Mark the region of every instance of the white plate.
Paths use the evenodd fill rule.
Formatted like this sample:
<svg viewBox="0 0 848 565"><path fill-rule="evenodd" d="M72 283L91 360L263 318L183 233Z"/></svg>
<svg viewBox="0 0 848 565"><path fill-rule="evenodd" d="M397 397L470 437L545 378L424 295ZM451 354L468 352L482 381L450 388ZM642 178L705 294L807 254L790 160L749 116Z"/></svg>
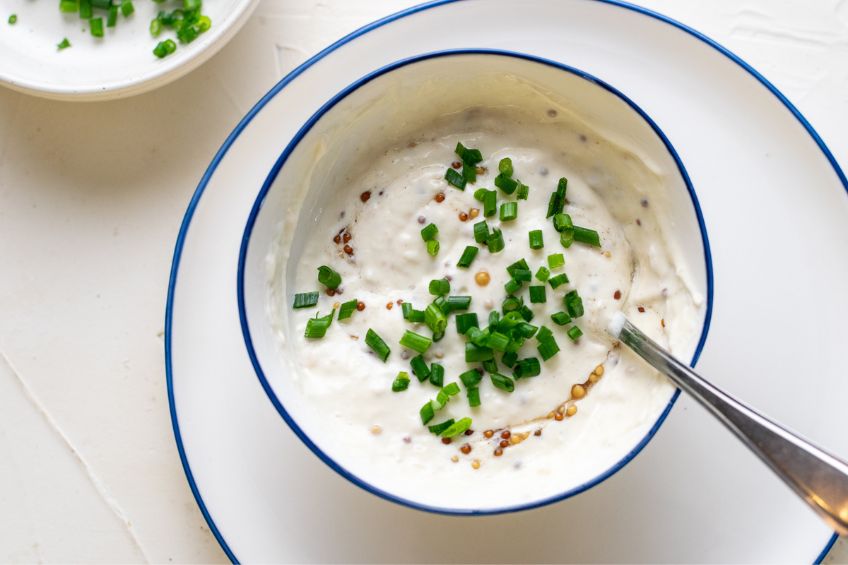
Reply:
<svg viewBox="0 0 848 565"><path fill-rule="evenodd" d="M610 2L526 0L519 5L507 0L432 3L383 20L341 40L289 75L256 106L229 137L202 180L189 208L177 243L166 320L166 359L174 428L189 481L209 524L230 558L248 561L782 561L811 561L833 540L827 528L725 430L686 398L681 398L652 442L622 471L584 494L544 509L488 518L449 518L401 508L357 489L327 468L296 439L266 398L253 372L240 335L236 302L236 267L243 226L260 185L285 144L325 100L366 73L396 60L429 51L467 47L500 48L531 53L578 67L620 88L655 119L677 149L697 191L710 234L715 277L715 306L711 331L698 368L722 386L838 454L848 454L848 439L840 423L848 387L841 368L840 346L848 336L842 320L848 311L848 263L843 259L848 243L848 181L811 127L775 89L747 65L696 32L642 9Z"/></svg>
<svg viewBox="0 0 848 565"><path fill-rule="evenodd" d="M240 28L257 4L259 0L206 0L203 12L212 19L212 27L189 45L179 44L175 53L160 60L152 52L158 41L170 37L176 41L173 32L164 31L157 40L150 36L149 23L164 6L151 0L134 0L135 13L126 19L120 14L115 28L106 28L104 23L105 37L101 39L90 35L88 22L76 15L59 13L58 1L5 0L0 18L0 83L17 90L49 98L73 100L100 100L124 97L144 92L167 83L191 71L218 51ZM72 46L59 52L56 46L66 37ZM8 15L17 14L17 23L11 26L6 23ZM171 1L165 6L171 9Z"/></svg>

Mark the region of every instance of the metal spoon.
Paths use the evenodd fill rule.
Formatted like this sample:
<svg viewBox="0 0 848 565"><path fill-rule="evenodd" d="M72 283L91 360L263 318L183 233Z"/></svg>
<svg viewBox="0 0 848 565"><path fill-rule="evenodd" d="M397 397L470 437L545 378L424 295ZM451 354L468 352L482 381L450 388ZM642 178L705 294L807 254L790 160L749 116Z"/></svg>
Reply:
<svg viewBox="0 0 848 565"><path fill-rule="evenodd" d="M609 333L629 347L651 365L692 396L737 436L816 512L832 528L840 535L848 536L848 464L815 446L760 414L708 382L649 338L619 312L608 328Z"/></svg>

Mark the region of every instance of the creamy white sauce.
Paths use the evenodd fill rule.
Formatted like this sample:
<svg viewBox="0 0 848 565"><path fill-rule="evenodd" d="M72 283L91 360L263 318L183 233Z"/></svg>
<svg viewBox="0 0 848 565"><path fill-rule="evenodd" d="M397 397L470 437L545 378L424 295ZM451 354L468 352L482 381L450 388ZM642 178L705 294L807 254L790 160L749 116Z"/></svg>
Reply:
<svg viewBox="0 0 848 565"><path fill-rule="evenodd" d="M272 312L286 338L283 355L294 370L291 377L302 399L322 418L320 445L348 470L393 493L435 505L486 507L549 496L591 479L622 458L646 433L670 398L673 387L605 332L614 314L621 311L661 344L678 354L689 356L702 319L702 298L689 289L674 245L669 245L663 234L665 192L665 177L632 153L608 141L578 122L547 114L532 122L503 109L474 109L441 120L414 138L370 156L364 174L344 179L313 226L303 252L289 260L288 269L295 269L292 286L276 279ZM535 315L531 323L552 329L561 352L543 364L541 376L518 381L512 394L494 388L486 375L480 386L482 405L471 410L462 391L430 423L472 416L474 434L445 445L420 422L419 407L436 396L437 388L412 376L408 360L417 353L406 351L397 343L406 328L430 336L425 324L413 325L403 320L398 299L422 309L434 298L428 293L429 280L449 276L452 295L472 295L472 309L485 327L490 309L501 307L509 264L524 257L534 274L551 253L564 253L567 263L551 275L566 272L571 282L554 290L547 286L547 303L530 305L525 286L522 293ZM472 224L483 219L482 205L473 198L475 188L493 188L499 159L511 157L516 177L531 187L528 200L518 200L518 219L509 223L485 217L491 227L502 228L506 249L493 255L483 246L469 269L455 267L464 247L473 245ZM576 243L565 250L546 215L547 202L560 177L568 178L567 210L576 224L598 230L602 249ZM482 150L487 171L461 192L443 179L457 142ZM426 361L444 364L446 385L470 368L464 359L464 338L458 335L451 315L446 336L425 354ZM341 274L343 295L330 297L322 291L318 308L291 312L292 294L317 289L317 266L329 265ZM346 321L334 321L324 339L308 340L303 335L307 319L353 297L367 305ZM562 295L576 288L584 300L585 315L575 321L585 334L574 344L549 316L563 309ZM604 365L604 375L576 405L577 413L560 421L546 417L568 398L573 384L585 382L596 366ZM529 436L495 456L499 435L487 440L482 431L506 429ZM363 342L368 327L384 338L393 351L385 364ZM419 230L431 222L438 226L441 249L435 258L428 256ZM390 385L399 371L408 371L412 380L406 392L393 393ZM331 239L343 229L351 233L352 256ZM529 249L529 230L544 230L544 249ZM523 347L518 357L539 356L532 338ZM480 270L490 273L491 283L481 288L473 278ZM480 208L480 215L463 223L458 215ZM516 198L498 191L498 204ZM459 451L467 442L472 452ZM359 195L371 191L365 203Z"/></svg>

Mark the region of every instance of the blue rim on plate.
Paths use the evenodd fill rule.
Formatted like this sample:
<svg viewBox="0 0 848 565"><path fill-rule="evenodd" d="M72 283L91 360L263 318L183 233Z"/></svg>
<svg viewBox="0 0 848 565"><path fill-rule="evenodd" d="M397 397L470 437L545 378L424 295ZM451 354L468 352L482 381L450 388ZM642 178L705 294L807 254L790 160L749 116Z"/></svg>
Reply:
<svg viewBox="0 0 848 565"><path fill-rule="evenodd" d="M274 392L257 357L248 323L244 295L245 264L253 228L266 196L288 158L301 141L321 118L338 103L357 90L378 77L412 64L443 57L478 55L510 57L548 66L572 74L609 92L625 103L643 119L660 139L673 159L687 188L697 218L704 253L706 282L706 304L703 328L690 364L694 367L704 346L709 328L713 303L713 275L710 248L705 224L697 197L687 172L675 149L656 123L634 102L619 90L595 76L563 63L524 53L493 49L452 49L417 55L394 62L369 73L345 88L320 107L293 136L271 169L258 194L247 220L239 253L237 277L237 298L240 323L248 355L263 389L279 414L298 437L312 452L333 470L357 486L386 500L415 509L439 514L465 516L493 515L534 509L570 498L599 484L619 471L639 453L660 428L680 394L677 388L662 412L643 438L618 461L594 478L556 495L527 503L491 509L455 509L422 504L387 492L365 481L347 470L316 445L290 415Z"/></svg>
<svg viewBox="0 0 848 565"><path fill-rule="evenodd" d="M245 128L270 100L301 74L325 56L359 37L396 20L410 16L422 11L458 1L454 0L433 0L433 1L406 9L371 23L347 35L324 49L297 67L273 87L244 117L225 140L202 177L189 203L178 233L170 273L165 315L165 355L166 381L173 432L183 468L192 493L211 531L227 556L234 563L238 561L214 521L199 491L188 461L180 430L173 388L172 346L171 342L174 306L174 295L185 238L197 207L209 182L220 162ZM670 25L686 33L714 49L742 68L774 95L798 121L815 142L830 164L846 191L848 191L848 180L836 161L832 153L812 126L786 97L762 75L742 59L712 39L684 24L654 11L618 0L593 0L637 13ZM835 542L837 537L834 533L814 561L820 564Z"/></svg>

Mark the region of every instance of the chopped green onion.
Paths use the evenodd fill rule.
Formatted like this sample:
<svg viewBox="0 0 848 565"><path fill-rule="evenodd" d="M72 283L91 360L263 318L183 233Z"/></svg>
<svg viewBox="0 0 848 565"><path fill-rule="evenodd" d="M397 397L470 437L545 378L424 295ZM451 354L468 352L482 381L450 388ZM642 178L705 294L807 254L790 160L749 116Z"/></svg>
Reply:
<svg viewBox="0 0 848 565"><path fill-rule="evenodd" d="M542 282L546 282L550 277L550 273L549 269L543 266L540 266L535 275L536 279Z"/></svg>
<svg viewBox="0 0 848 565"><path fill-rule="evenodd" d="M477 407L481 405L480 397L479 388L475 386L467 388L466 393L467 399L470 407Z"/></svg>
<svg viewBox="0 0 848 565"><path fill-rule="evenodd" d="M458 436L462 434L471 427L472 422L472 418L465 417L456 422L445 430L440 433L441 437L448 438L452 438Z"/></svg>
<svg viewBox="0 0 848 565"><path fill-rule="evenodd" d="M443 309L444 313L448 314L449 313L460 310L467 310L470 306L472 300L470 296L449 296L446 300Z"/></svg>
<svg viewBox="0 0 848 565"><path fill-rule="evenodd" d="M562 212L565 204L567 187L567 178L560 178L556 191L552 193L549 202L546 217L550 217Z"/></svg>
<svg viewBox="0 0 848 565"><path fill-rule="evenodd" d="M432 339L408 330L406 330L399 342L402 346L420 353L425 353L432 344Z"/></svg>
<svg viewBox="0 0 848 565"><path fill-rule="evenodd" d="M486 190L482 200L484 217L491 217L497 213L497 192L493 190Z"/></svg>
<svg viewBox="0 0 848 565"><path fill-rule="evenodd" d="M424 312L424 321L434 334L439 334L444 333L447 325L447 318L442 310L434 302L433 304L428 305Z"/></svg>
<svg viewBox="0 0 848 565"><path fill-rule="evenodd" d="M317 292L307 292L305 293L297 293L294 297L293 308L297 309L301 308L305 308L314 306L318 303L319 293Z"/></svg>
<svg viewBox="0 0 848 565"><path fill-rule="evenodd" d="M421 383L429 378L431 370L428 367L422 355L419 354L415 357L411 359L410 363L413 373Z"/></svg>
<svg viewBox="0 0 848 565"><path fill-rule="evenodd" d="M66 13L77 13L79 10L79 0L60 0L60 4L59 8L61 12Z"/></svg>
<svg viewBox="0 0 848 565"><path fill-rule="evenodd" d="M561 273L557 275L549 278L548 282L554 290L560 286L569 282L568 276L564 273Z"/></svg>
<svg viewBox="0 0 848 565"><path fill-rule="evenodd" d="M501 205L500 210L500 221L512 221L516 219L518 212L518 202L506 202Z"/></svg>
<svg viewBox="0 0 848 565"><path fill-rule="evenodd" d="M456 329L459 334L464 335L471 327L479 327L478 317L476 313L465 313L456 315Z"/></svg>
<svg viewBox="0 0 848 565"><path fill-rule="evenodd" d="M515 269L512 273L513 279L518 282L528 282L532 280L532 272L528 269Z"/></svg>
<svg viewBox="0 0 848 565"><path fill-rule="evenodd" d="M410 378L407 372L401 370L398 374L392 384L392 392L398 392L406 390L408 387L410 382Z"/></svg>
<svg viewBox="0 0 848 565"><path fill-rule="evenodd" d="M516 292L521 289L522 283L514 279L510 279L504 286L505 290L508 294L512 294Z"/></svg>
<svg viewBox="0 0 848 565"><path fill-rule="evenodd" d="M494 327L498 325L500 320L500 316L498 312L496 310L492 310L489 315L489 317L488 321L489 325Z"/></svg>
<svg viewBox="0 0 848 565"><path fill-rule="evenodd" d="M553 332L548 328L544 326L541 326L538 332L537 336L537 340L542 341L554 338L553 337Z"/></svg>
<svg viewBox="0 0 848 565"><path fill-rule="evenodd" d="M110 5L107 18L107 27L115 27L117 22L118 14L119 9L117 5ZM152 21L159 21L157 19Z"/></svg>
<svg viewBox="0 0 848 565"><path fill-rule="evenodd" d="M481 152L477 149L470 149L463 146L461 142L456 144L455 152L461 159L465 163L471 165L475 165L483 160Z"/></svg>
<svg viewBox="0 0 848 565"><path fill-rule="evenodd" d="M444 383L444 375L445 371L442 365L435 362L431 364L429 379L430 383L438 387L442 387Z"/></svg>
<svg viewBox="0 0 848 565"><path fill-rule="evenodd" d="M420 310L416 310L411 303L405 302L401 304L402 315L405 320L415 323L419 323L424 321L424 312Z"/></svg>
<svg viewBox="0 0 848 565"><path fill-rule="evenodd" d="M502 307L503 313L510 313L519 310L523 304L521 300L513 296L510 296L503 300Z"/></svg>
<svg viewBox="0 0 848 565"><path fill-rule="evenodd" d="M513 375L515 379L518 379L537 376L541 373L541 366L539 361L536 357L531 357L520 360L515 364Z"/></svg>
<svg viewBox="0 0 848 565"><path fill-rule="evenodd" d="M494 185L501 189L504 193L508 194L512 194L516 189L519 183L515 180L500 173L494 180Z"/></svg>
<svg viewBox="0 0 848 565"><path fill-rule="evenodd" d="M425 425L432 420L435 415L435 411L430 400L421 407L419 412L422 422Z"/></svg>
<svg viewBox="0 0 848 565"><path fill-rule="evenodd" d="M444 279L435 279L430 281L428 288L430 294L436 296L442 296L447 295L450 291L450 283L447 279L443 278Z"/></svg>
<svg viewBox="0 0 848 565"><path fill-rule="evenodd" d="M516 330L522 337L527 338L531 337L537 333L538 327L533 325L526 322L522 322L516 326Z"/></svg>
<svg viewBox="0 0 848 565"><path fill-rule="evenodd" d="M338 288L342 281L342 279L340 275L330 267L323 265L318 268L318 281L328 288L334 290Z"/></svg>
<svg viewBox="0 0 848 565"><path fill-rule="evenodd" d="M503 354L501 358L501 362L507 367L512 368L517 361L518 357L517 353L509 351Z"/></svg>
<svg viewBox="0 0 848 565"><path fill-rule="evenodd" d="M442 392L450 396L454 396L460 392L459 384L452 382L445 386L440 392L440 395Z"/></svg>
<svg viewBox="0 0 848 565"><path fill-rule="evenodd" d="M8 18L8 24L11 25L15 25L17 22L17 15L15 14L11 14Z"/></svg>
<svg viewBox="0 0 848 565"><path fill-rule="evenodd" d="M499 173L507 177L512 177L514 172L512 163L511 158L507 157L500 160L498 165Z"/></svg>
<svg viewBox="0 0 848 565"><path fill-rule="evenodd" d="M162 21L159 17L157 17L150 21L149 30L152 37L157 37L160 35L163 26Z"/></svg>
<svg viewBox="0 0 848 565"><path fill-rule="evenodd" d="M323 338L331 324L335 311L334 309L331 313L325 316L321 317L310 318L307 322L305 330L305 337L313 339L319 338Z"/></svg>
<svg viewBox="0 0 848 565"><path fill-rule="evenodd" d="M465 359L467 363L481 362L494 357L493 351L488 347L479 346L469 342L465 344Z"/></svg>
<svg viewBox="0 0 848 565"><path fill-rule="evenodd" d="M431 240L426 242L426 247L427 251L430 256L434 257L438 254L440 247L439 242L435 240Z"/></svg>
<svg viewBox="0 0 848 565"><path fill-rule="evenodd" d="M553 226L557 232L561 232L567 229L573 229L573 224L570 215L563 213L556 213L553 218Z"/></svg>
<svg viewBox="0 0 848 565"><path fill-rule="evenodd" d="M90 19L92 16L92 7L91 0L79 0L79 14L81 19Z"/></svg>
<svg viewBox="0 0 848 565"><path fill-rule="evenodd" d="M470 369L459 376L460 380L466 388L476 387L482 380L482 376L481 372L477 369Z"/></svg>
<svg viewBox="0 0 848 565"><path fill-rule="evenodd" d="M571 317L565 312L560 311L555 313L550 316L553 322L560 326L563 326L571 322Z"/></svg>
<svg viewBox="0 0 848 565"><path fill-rule="evenodd" d="M544 361L546 361L553 357L559 350L558 344L556 342L551 331L543 325L539 330L536 336L537 342L537 350Z"/></svg>
<svg viewBox="0 0 848 565"><path fill-rule="evenodd" d="M503 236L501 230L497 228L493 228L493 231L486 243L487 243L488 250L492 253L496 253L503 250L505 246Z"/></svg>
<svg viewBox="0 0 848 565"><path fill-rule="evenodd" d="M385 362L389 356L390 352L390 349L382 338L373 330L369 328L366 334L365 343L372 349L379 359Z"/></svg>
<svg viewBox="0 0 848 565"><path fill-rule="evenodd" d="M471 264L479 251L479 248L475 246L466 246L457 264L457 267L464 268L468 268Z"/></svg>
<svg viewBox="0 0 848 565"><path fill-rule="evenodd" d="M468 163L463 163L462 171L462 175L464 179L468 182L475 183L477 178L476 167L472 165L466 164Z"/></svg>
<svg viewBox="0 0 848 565"><path fill-rule="evenodd" d="M134 6L132 0L122 0L120 6L121 11L124 17L128 17L135 11Z"/></svg>
<svg viewBox="0 0 848 565"><path fill-rule="evenodd" d="M529 270L530 268L526 260L522 258L506 267L507 272L513 277L515 270Z"/></svg>
<svg viewBox="0 0 848 565"><path fill-rule="evenodd" d="M487 372L491 373L498 371L498 365L496 359L493 358L482 362L483 369Z"/></svg>
<svg viewBox="0 0 848 565"><path fill-rule="evenodd" d="M551 269L555 269L564 266L565 262L564 255L561 253L555 253L548 256L547 259L548 267Z"/></svg>
<svg viewBox="0 0 848 565"><path fill-rule="evenodd" d="M428 426L428 430L434 434L439 435L450 428L455 423L454 419L449 419L441 423Z"/></svg>
<svg viewBox="0 0 848 565"><path fill-rule="evenodd" d="M583 335L582 329L575 325L567 330L567 334L570 339L575 342Z"/></svg>
<svg viewBox="0 0 848 565"><path fill-rule="evenodd" d="M540 249L544 247L543 236L542 230L532 230L528 233L529 239L529 244L530 248L535 250Z"/></svg>
<svg viewBox="0 0 848 565"><path fill-rule="evenodd" d="M561 245L565 248L569 248L574 240L574 229L566 229L560 233L560 241Z"/></svg>
<svg viewBox="0 0 848 565"><path fill-rule="evenodd" d="M71 45L71 44L67 38L63 38L63 40L58 44L57 45L57 50L62 50L72 46Z"/></svg>
<svg viewBox="0 0 848 565"><path fill-rule="evenodd" d="M530 285L529 288L529 295L531 303L546 303L546 287L543 285Z"/></svg>
<svg viewBox="0 0 848 565"><path fill-rule="evenodd" d="M489 230L487 222L483 219L482 221L475 223L473 227L474 238L477 243L486 243L489 237Z"/></svg>
<svg viewBox="0 0 848 565"><path fill-rule="evenodd" d="M100 17L96 18L92 18L89 20L90 32L93 37L99 37L99 38L104 36L104 32L103 19Z"/></svg>
<svg viewBox="0 0 848 565"><path fill-rule="evenodd" d="M516 194L517 199L522 200L527 200L529 193L529 186L519 182Z"/></svg>
<svg viewBox="0 0 848 565"><path fill-rule="evenodd" d="M352 300L345 302L340 305L337 318L339 321L350 318L352 314L356 309L358 304L358 300L353 298Z"/></svg>
<svg viewBox="0 0 848 565"><path fill-rule="evenodd" d="M534 315L532 310L528 307L525 304L519 311L519 312L524 320L528 322L533 319Z"/></svg>
<svg viewBox="0 0 848 565"><path fill-rule="evenodd" d="M451 185L461 190L464 190L467 182L465 177L463 175L452 168L448 168L444 176L445 180Z"/></svg>
<svg viewBox="0 0 848 565"><path fill-rule="evenodd" d="M502 352L506 350L507 345L509 344L510 338L507 336L499 332L493 332L488 337L486 345L493 350Z"/></svg>
<svg viewBox="0 0 848 565"><path fill-rule="evenodd" d="M573 233L574 240L578 242L588 244L595 247L599 247L601 246L598 232L594 230L577 226L574 226Z"/></svg>
<svg viewBox="0 0 848 565"><path fill-rule="evenodd" d="M491 381L494 386L499 389L510 393L514 391L515 386L514 381L510 378L504 375L497 373L491 373L490 376Z"/></svg>
<svg viewBox="0 0 848 565"><path fill-rule="evenodd" d="M435 240L439 232L438 227L434 223L430 223L424 228L420 231L422 238L425 242Z"/></svg>
<svg viewBox="0 0 848 565"><path fill-rule="evenodd" d="M564 296L564 305L569 315L573 318L578 318L584 315L584 309L582 299L576 290L572 290Z"/></svg>
<svg viewBox="0 0 848 565"><path fill-rule="evenodd" d="M478 327L474 326L467 329L465 334L468 341L477 345L483 345L488 334L482 330Z"/></svg>
<svg viewBox="0 0 848 565"><path fill-rule="evenodd" d="M175 52L176 48L176 43L170 39L166 39L166 40L159 42L154 49L153 52L158 58L163 58Z"/></svg>

